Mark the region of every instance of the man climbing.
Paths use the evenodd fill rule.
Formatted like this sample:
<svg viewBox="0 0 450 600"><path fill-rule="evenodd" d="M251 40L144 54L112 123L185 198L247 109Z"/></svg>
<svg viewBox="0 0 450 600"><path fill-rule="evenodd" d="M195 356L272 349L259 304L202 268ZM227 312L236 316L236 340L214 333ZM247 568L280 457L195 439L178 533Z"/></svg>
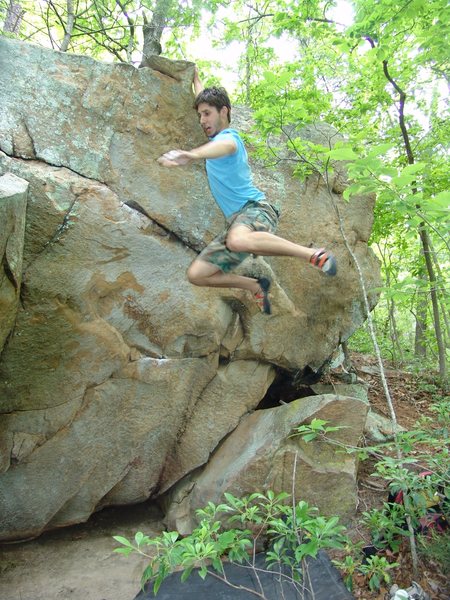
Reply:
<svg viewBox="0 0 450 600"><path fill-rule="evenodd" d="M327 275L334 276L337 270L335 257L328 250L308 248L274 235L278 223L279 211L267 201L264 193L254 186L245 147L237 131L229 127L231 120L231 104L227 93L224 88L213 87L204 89L196 69L193 83L196 96L194 106L198 113L200 124L209 139L207 143L190 151L172 150L162 155L157 162L164 167L176 167L200 160L205 160L210 189L226 220L226 228L199 255L188 268L187 277L193 285L228 288L238 288L250 291L264 313L271 314L269 295L271 281L266 277L256 278L230 273L251 254L262 256L292 256L307 261Z"/></svg>

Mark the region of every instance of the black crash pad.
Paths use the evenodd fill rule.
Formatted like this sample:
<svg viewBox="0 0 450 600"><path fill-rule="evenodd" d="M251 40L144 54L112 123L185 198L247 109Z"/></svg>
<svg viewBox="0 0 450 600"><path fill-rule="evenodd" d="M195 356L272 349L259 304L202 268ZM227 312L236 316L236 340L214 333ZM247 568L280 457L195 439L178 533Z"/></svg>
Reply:
<svg viewBox="0 0 450 600"><path fill-rule="evenodd" d="M303 579L302 584L305 588L299 592L292 583L285 581L281 582L280 577L275 571L258 573L259 580L264 592L264 597L269 600L355 600L346 588L338 571L332 564L327 554L322 550L316 559L307 559L307 574ZM251 600L258 597L249 591L234 588L210 575L203 581L194 569L189 578L184 582L180 581L181 572L174 573L164 580L156 596L153 593L151 584L138 594L134 600L150 600L154 598L158 600ZM241 585L254 590L260 590L257 578L252 570L245 567L224 562L224 570L229 581L237 586ZM256 555L255 566L267 570L264 553Z"/></svg>

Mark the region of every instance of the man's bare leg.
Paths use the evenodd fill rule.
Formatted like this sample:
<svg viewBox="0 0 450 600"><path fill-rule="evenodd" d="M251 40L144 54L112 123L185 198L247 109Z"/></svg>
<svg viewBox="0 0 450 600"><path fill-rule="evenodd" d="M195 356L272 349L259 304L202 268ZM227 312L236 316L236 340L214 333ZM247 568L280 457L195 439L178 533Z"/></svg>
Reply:
<svg viewBox="0 0 450 600"><path fill-rule="evenodd" d="M257 279L245 276L237 275L230 273L224 273L216 266L211 263L199 259L195 259L186 272L188 279L193 285L202 286L224 288L235 288L247 290L255 294L261 290Z"/></svg>
<svg viewBox="0 0 450 600"><path fill-rule="evenodd" d="M319 269L328 276L334 276L337 272L336 260L332 253L323 248L318 249L305 247L280 237L268 232L264 232L254 231L245 225L235 225L229 230L226 242L227 248L232 251L239 252L245 252L261 256L288 256L306 260Z"/></svg>
<svg viewBox="0 0 450 600"><path fill-rule="evenodd" d="M268 232L256 232L244 225L236 225L229 230L226 244L229 250L237 252L246 252L262 256L288 256L300 258L308 261L317 249L305 247L280 237Z"/></svg>

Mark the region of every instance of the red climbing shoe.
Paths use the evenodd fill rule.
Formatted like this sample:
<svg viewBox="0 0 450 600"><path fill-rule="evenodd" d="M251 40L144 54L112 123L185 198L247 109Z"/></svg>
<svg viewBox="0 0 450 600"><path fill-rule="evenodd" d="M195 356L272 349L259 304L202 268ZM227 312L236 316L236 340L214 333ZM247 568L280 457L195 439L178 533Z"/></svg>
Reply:
<svg viewBox="0 0 450 600"><path fill-rule="evenodd" d="M315 252L311 257L309 262L314 266L322 270L326 275L331 276L335 276L337 272L337 265L336 260L334 256L331 252L327 251L323 248L322 248L315 251Z"/></svg>
<svg viewBox="0 0 450 600"><path fill-rule="evenodd" d="M269 315L271 314L271 304L268 296L271 285L271 281L269 279L262 277L257 280L261 290L254 294L255 300L263 313Z"/></svg>

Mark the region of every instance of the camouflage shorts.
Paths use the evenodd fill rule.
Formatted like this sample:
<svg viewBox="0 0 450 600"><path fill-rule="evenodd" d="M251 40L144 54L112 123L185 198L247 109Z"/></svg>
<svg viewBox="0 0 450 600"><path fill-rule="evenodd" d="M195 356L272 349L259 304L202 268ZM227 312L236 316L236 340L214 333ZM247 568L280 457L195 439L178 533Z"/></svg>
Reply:
<svg viewBox="0 0 450 600"><path fill-rule="evenodd" d="M225 273L229 272L243 262L249 255L249 253L243 252L234 252L229 250L226 246L226 239L231 228L236 225L244 225L255 231L261 231L274 233L277 227L280 212L278 208L265 201L250 201L245 204L241 210L231 216L227 221L227 226L219 235L215 237L207 247L199 254L198 259L214 264Z"/></svg>

